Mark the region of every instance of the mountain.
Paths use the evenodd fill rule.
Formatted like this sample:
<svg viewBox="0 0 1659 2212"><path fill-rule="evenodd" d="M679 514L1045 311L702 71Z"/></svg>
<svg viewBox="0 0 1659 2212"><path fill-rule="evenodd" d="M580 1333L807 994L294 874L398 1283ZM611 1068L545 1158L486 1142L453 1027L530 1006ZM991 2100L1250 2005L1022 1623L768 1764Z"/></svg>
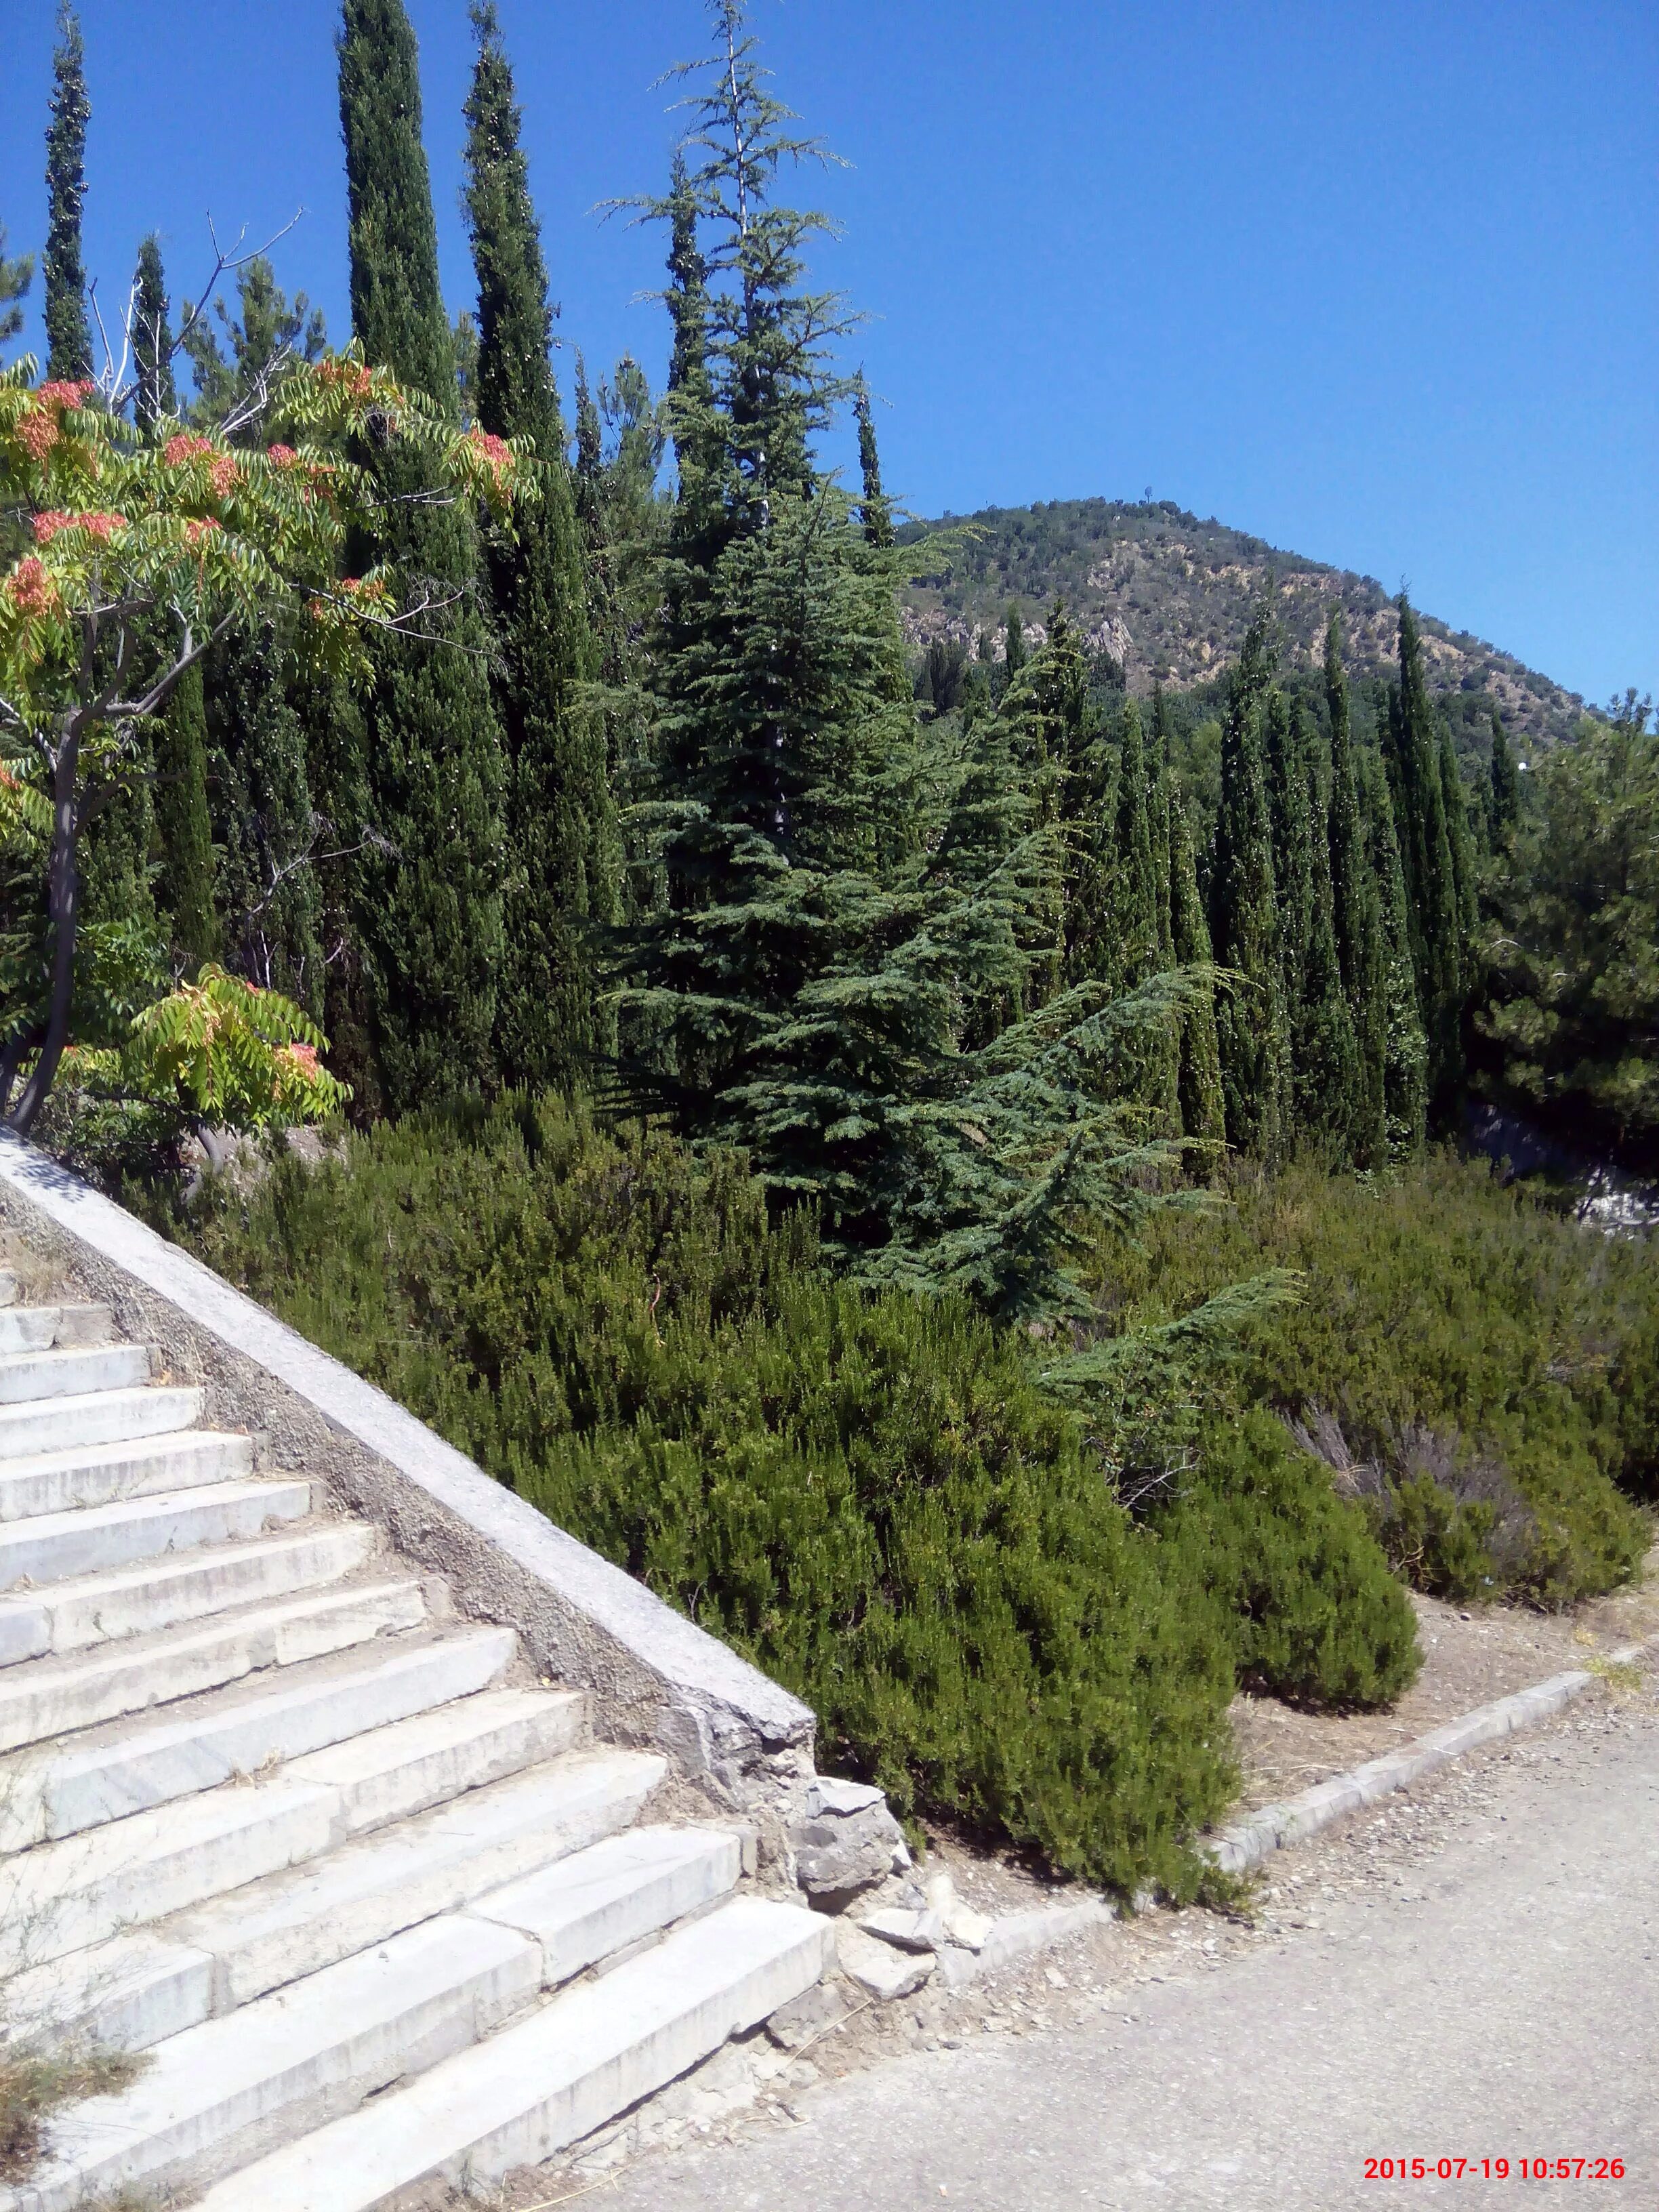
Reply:
<svg viewBox="0 0 1659 2212"><path fill-rule="evenodd" d="M1212 681L1237 653L1250 616L1265 591L1277 600L1287 663L1319 665L1330 608L1340 604L1345 615L1351 671L1357 676L1386 677L1395 670L1397 617L1390 596L1376 580L1308 560L1212 520L1201 520L1168 501L1131 504L1094 499L1049 502L910 524L899 534L910 550L914 572L901 608L908 641L916 651L941 638L972 642L985 625L994 629L1000 654L1006 605L1017 600L1029 635L1044 635L1047 612L1058 596L1091 644L1122 665L1132 692L1146 694L1156 678L1179 690ZM1575 732L1585 702L1503 651L1423 614L1424 647L1431 684L1441 694L1480 694L1498 702L1512 738L1548 744Z"/></svg>

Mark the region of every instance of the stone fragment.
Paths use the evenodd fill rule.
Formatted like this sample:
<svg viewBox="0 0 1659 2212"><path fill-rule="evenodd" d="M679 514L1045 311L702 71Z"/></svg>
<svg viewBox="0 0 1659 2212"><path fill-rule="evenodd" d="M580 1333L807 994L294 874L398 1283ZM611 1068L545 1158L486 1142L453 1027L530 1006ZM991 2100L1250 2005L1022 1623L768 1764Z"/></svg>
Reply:
<svg viewBox="0 0 1659 2212"><path fill-rule="evenodd" d="M798 1881L810 1897L833 1905L887 1878L893 1868L896 1847L902 1844L902 1834L879 1789L831 1778L817 1777L807 1788L805 1819L792 1832Z"/></svg>
<svg viewBox="0 0 1659 2212"><path fill-rule="evenodd" d="M819 1982L770 2015L765 2023L766 2033L784 2051L797 2051L846 2015L850 2007L843 1987L832 1979Z"/></svg>
<svg viewBox="0 0 1659 2212"><path fill-rule="evenodd" d="M908 1996L921 1986L935 1969L934 1954L904 1954L843 1919L836 1927L837 1948L842 1970L870 1995L887 2002Z"/></svg>
<svg viewBox="0 0 1659 2212"><path fill-rule="evenodd" d="M863 1917L859 1924L867 1932L897 1948L915 1953L936 1951L946 1938L945 1924L936 1912L896 1908L879 1911Z"/></svg>

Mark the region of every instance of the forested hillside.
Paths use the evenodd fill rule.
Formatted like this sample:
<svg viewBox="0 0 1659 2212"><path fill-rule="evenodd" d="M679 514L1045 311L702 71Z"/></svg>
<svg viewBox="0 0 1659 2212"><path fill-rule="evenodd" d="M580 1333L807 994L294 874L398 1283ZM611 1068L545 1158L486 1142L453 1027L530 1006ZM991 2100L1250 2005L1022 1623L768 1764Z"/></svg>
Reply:
<svg viewBox="0 0 1659 2212"><path fill-rule="evenodd" d="M982 627L1002 631L1010 600L1018 601L1026 626L1041 635L1054 599L1062 599L1091 651L1107 652L1123 667L1131 692L1144 696L1158 680L1178 690L1213 681L1237 655L1253 612L1265 597L1274 606L1291 665L1318 665L1330 609L1342 610L1352 670L1362 679L1388 675L1397 659L1398 614L1392 597L1377 580L1287 553L1212 519L1203 520L1167 501L1141 504L1085 498L908 524L897 533L914 561L903 596L906 636L915 650L944 638L973 648ZM1585 702L1499 649L1421 615L1426 676L1431 694L1478 695L1497 704L1516 741L1533 746L1572 735Z"/></svg>

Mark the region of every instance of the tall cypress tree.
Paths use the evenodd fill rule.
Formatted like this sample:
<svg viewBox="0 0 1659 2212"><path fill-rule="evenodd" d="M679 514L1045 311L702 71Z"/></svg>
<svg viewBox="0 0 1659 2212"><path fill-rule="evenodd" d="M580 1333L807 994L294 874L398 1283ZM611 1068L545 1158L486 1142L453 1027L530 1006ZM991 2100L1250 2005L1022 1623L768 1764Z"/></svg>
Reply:
<svg viewBox="0 0 1659 2212"><path fill-rule="evenodd" d="M854 400L862 480L861 520L867 543L878 550L890 550L895 542L890 503L884 491L875 429L867 386L860 376Z"/></svg>
<svg viewBox="0 0 1659 2212"><path fill-rule="evenodd" d="M174 341L169 321L169 306L159 240L152 232L141 245L133 287L132 339L135 373L134 416L140 429L149 434L160 420L177 415L178 401L173 361Z"/></svg>
<svg viewBox="0 0 1659 2212"><path fill-rule="evenodd" d="M1390 1151L1404 1154L1421 1146L1425 1132L1428 1095L1428 1048L1420 1012L1412 951L1408 901L1389 781L1377 755L1361 755L1362 789L1370 872L1376 888L1382 975L1381 997L1384 1039L1384 1108L1387 1139Z"/></svg>
<svg viewBox="0 0 1659 2212"><path fill-rule="evenodd" d="M1006 626L1005 672L1010 684L1026 664L1027 653L1023 624L1018 603L1011 602L1006 611Z"/></svg>
<svg viewBox="0 0 1659 2212"><path fill-rule="evenodd" d="M1400 680L1390 696L1389 769L1419 1006L1428 1045L1431 1098L1443 1103L1458 1079L1461 1068L1463 935L1435 714L1428 694L1417 618L1404 593L1400 599Z"/></svg>
<svg viewBox="0 0 1659 2212"><path fill-rule="evenodd" d="M1282 1087L1285 1064L1283 997L1273 834L1262 728L1272 673L1268 610L1263 608L1250 625L1231 685L1221 753L1221 796L1211 873L1211 935L1216 959L1233 977L1216 1012L1228 1141L1237 1150L1270 1159L1279 1153L1285 1133Z"/></svg>
<svg viewBox="0 0 1659 2212"><path fill-rule="evenodd" d="M1313 719L1300 702L1293 719L1301 763L1300 780L1309 797L1310 888L1308 934L1292 1046L1293 1091L1298 1127L1337 1158L1352 1159L1364 1139L1364 1098L1358 1050L1336 945L1334 890L1326 824L1328 812L1320 787Z"/></svg>
<svg viewBox="0 0 1659 2212"><path fill-rule="evenodd" d="M385 640L375 648L374 679L364 703L368 842L355 869L356 935L374 1048L386 1103L394 1113L475 1084L489 1073L501 955L501 742L487 671L488 634L477 603L478 545L473 518L457 507L426 501L420 459L393 439L366 453L385 506L377 555L434 595L422 636ZM339 88L347 171L352 325L369 361L387 367L453 416L459 413L453 333L440 295L434 223L422 131L416 41L401 0L345 0L339 46Z"/></svg>
<svg viewBox="0 0 1659 2212"><path fill-rule="evenodd" d="M1462 995L1467 995L1468 969L1477 923L1477 862L1468 809L1449 724L1443 716L1439 718L1439 770L1452 863L1452 873L1460 929L1460 981Z"/></svg>
<svg viewBox="0 0 1659 2212"><path fill-rule="evenodd" d="M1519 816L1519 781L1515 756L1510 748L1498 708L1494 704L1491 714L1492 742L1489 775L1489 837L1494 849L1504 849L1513 833Z"/></svg>
<svg viewBox="0 0 1659 2212"><path fill-rule="evenodd" d="M1115 832L1116 864L1114 922L1115 981L1132 988L1161 968L1158 884L1153 844L1151 798L1141 724L1137 703L1130 698L1122 708L1116 788Z"/></svg>
<svg viewBox="0 0 1659 2212"><path fill-rule="evenodd" d="M162 856L159 887L170 911L172 949L176 964L190 973L218 954L219 939L214 901L214 856L207 782L207 734L202 664L198 661L181 678L160 720L155 741L155 815Z"/></svg>
<svg viewBox="0 0 1659 2212"><path fill-rule="evenodd" d="M1343 662L1341 616L1334 609L1327 631L1324 672L1331 735L1328 841L1335 950L1356 1048L1355 1091L1350 1134L1353 1158L1361 1167L1376 1166L1386 1154L1385 1071L1387 1034L1381 902L1367 855L1353 758L1348 690Z"/></svg>
<svg viewBox="0 0 1659 2212"><path fill-rule="evenodd" d="M1185 1137L1209 1146L1220 1147L1226 1137L1225 1104L1219 1060L1215 1001L1212 987L1206 981L1182 1020L1177 1096ZM1183 968L1206 968L1212 957L1211 939L1198 884L1190 827L1172 768L1165 767L1160 783L1170 852L1171 945L1176 963Z"/></svg>
<svg viewBox="0 0 1659 2212"><path fill-rule="evenodd" d="M35 266L33 255L10 257L7 252L8 240L4 224L0 222L0 343L8 343L22 332L25 318L21 303L31 288Z"/></svg>
<svg viewBox="0 0 1659 2212"><path fill-rule="evenodd" d="M549 356L552 315L539 234L530 197L513 78L493 3L484 0L471 9L479 50L467 107L466 204L479 289L476 418L488 433L531 440L542 463L541 498L518 519L513 539L492 550L489 564L502 663L495 695L507 747L505 951L497 1006L497 1059L507 1079L537 1085L566 1080L611 1041L598 1006L592 927L617 921L619 857L602 720L580 700L578 687L597 674L597 656L587 620L582 547L565 460L566 437Z"/></svg>
<svg viewBox="0 0 1659 2212"><path fill-rule="evenodd" d="M68 0L60 0L46 143L48 228L43 260L45 325L50 378L73 380L92 374L93 343L88 310L82 246L86 136L91 109L85 82L83 44L78 17Z"/></svg>

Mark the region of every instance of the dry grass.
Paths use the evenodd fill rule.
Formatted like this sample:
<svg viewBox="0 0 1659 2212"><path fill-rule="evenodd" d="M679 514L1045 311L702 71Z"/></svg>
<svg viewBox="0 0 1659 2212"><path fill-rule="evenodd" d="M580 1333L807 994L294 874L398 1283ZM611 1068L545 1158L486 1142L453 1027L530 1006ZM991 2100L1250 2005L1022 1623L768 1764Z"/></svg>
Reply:
<svg viewBox="0 0 1659 2212"><path fill-rule="evenodd" d="M50 2116L69 2105L124 2088L140 2073L146 2061L140 2056L89 2045L47 2051L25 2049L0 2054L0 2182L24 2180L42 2154Z"/></svg>

